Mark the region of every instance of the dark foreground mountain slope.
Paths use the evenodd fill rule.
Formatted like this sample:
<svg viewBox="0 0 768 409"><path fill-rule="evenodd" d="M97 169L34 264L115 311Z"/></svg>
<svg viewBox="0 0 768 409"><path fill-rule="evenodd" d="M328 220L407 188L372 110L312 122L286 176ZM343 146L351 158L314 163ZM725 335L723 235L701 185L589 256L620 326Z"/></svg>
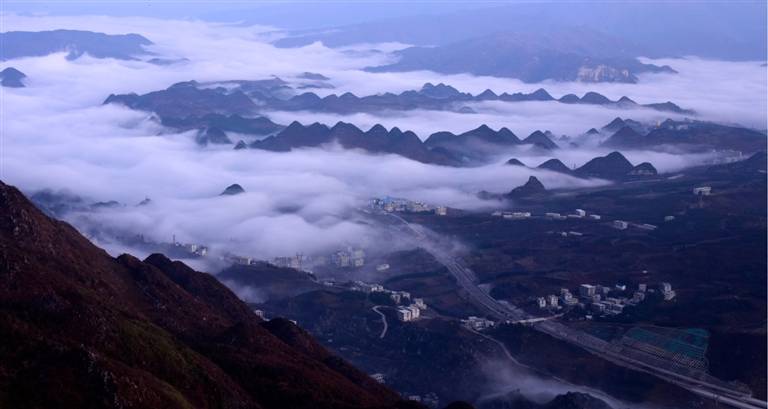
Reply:
<svg viewBox="0 0 768 409"><path fill-rule="evenodd" d="M321 348L310 336L289 322L263 322L229 290L208 274L200 273L158 254L141 261L127 254L114 258L90 243L71 226L45 216L16 189L0 182L0 373L0 407L25 408L71 407L86 408L381 408L405 405L396 394Z"/></svg>

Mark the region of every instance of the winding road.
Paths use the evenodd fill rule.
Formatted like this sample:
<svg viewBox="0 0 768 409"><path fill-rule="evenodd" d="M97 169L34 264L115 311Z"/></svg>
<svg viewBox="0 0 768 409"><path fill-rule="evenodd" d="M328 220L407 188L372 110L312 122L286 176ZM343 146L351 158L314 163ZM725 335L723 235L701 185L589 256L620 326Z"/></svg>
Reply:
<svg viewBox="0 0 768 409"><path fill-rule="evenodd" d="M379 314L381 317L383 324L383 328L379 337L380 339L384 338L388 329L388 322L385 314L380 311L379 308L382 307L378 305L373 307L372 306L372 310Z"/></svg>

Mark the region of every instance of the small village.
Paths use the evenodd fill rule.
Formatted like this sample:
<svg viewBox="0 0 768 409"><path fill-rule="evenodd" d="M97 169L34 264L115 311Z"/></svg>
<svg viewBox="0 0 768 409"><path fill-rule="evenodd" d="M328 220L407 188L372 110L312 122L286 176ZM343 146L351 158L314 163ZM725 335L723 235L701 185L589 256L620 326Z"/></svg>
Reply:
<svg viewBox="0 0 768 409"><path fill-rule="evenodd" d="M374 198L369 201L369 209L376 211L381 211L389 213L398 212L427 213L431 212L439 216L446 216L448 213L448 208L445 206L436 206L417 201L413 201L406 199L386 196L382 198Z"/></svg>
<svg viewBox="0 0 768 409"><path fill-rule="evenodd" d="M608 286L588 284L581 284L578 288L578 296L574 295L568 288L561 288L559 295L551 294L544 296L536 297L536 303L537 307L550 313L558 313L568 311L583 311L585 318L589 319L595 316L620 315L626 306L636 306L645 301L647 296L658 292L662 297L664 301L669 301L675 298L676 294L669 282L662 282L655 288L650 288L644 283L639 284L634 292L629 290L625 284L617 284L612 287Z"/></svg>
<svg viewBox="0 0 768 409"><path fill-rule="evenodd" d="M359 268L364 266L366 262L366 250L360 247L346 246L329 254L319 255L306 255L299 253L292 256L283 256L275 257L267 262L278 267L290 268L311 272L315 267L324 266L332 266L338 268ZM431 212L439 216L447 216L448 208L444 206L434 206L421 202L387 196L382 198L374 198L369 201L369 209L379 212L393 213L400 212L425 213ZM572 213L566 214L555 212L546 212L542 215L535 215L528 211L511 211L499 210L492 212L491 216L513 221L536 218L556 221L563 220L585 220L598 223L603 222L603 216L577 207ZM175 235L170 247L177 252L193 258L210 256L210 249L205 245L193 243L182 243L177 241ZM621 231L633 228L643 231L655 231L659 226L647 223L640 223L617 219L608 224L615 229ZM233 264L248 265L261 261L256 258L228 253L218 258ZM701 197L712 195L712 188L708 186L699 186L692 189L694 196ZM552 231L551 233L566 237L581 237L585 233L574 230L566 231ZM666 215L662 221L669 222L676 220L675 215ZM385 271L389 265L383 264L376 267L377 271ZM168 246L168 243L160 243L161 246Z"/></svg>
<svg viewBox="0 0 768 409"><path fill-rule="evenodd" d="M525 220L534 218L558 221L571 219L592 221L595 222L603 222L603 216L599 214L590 213L583 209L577 208L572 213L566 214L562 214L558 212L546 212L542 215L536 215L528 211L517 211L497 210L492 212L491 216L513 221L518 220ZM657 229L658 225L615 219L609 225L615 229L621 231L633 228L643 231L653 231ZM712 188L709 186L699 186L692 189L693 195L701 199L712 194ZM551 232L564 237L581 237L585 233L577 231L570 230ZM675 215L668 215L663 218L663 222L670 222L676 220Z"/></svg>
<svg viewBox="0 0 768 409"><path fill-rule="evenodd" d="M333 280L326 280L321 283L327 287L332 287L346 289L367 294L381 294L386 295L395 307L398 320L402 322L409 322L418 320L421 316L421 312L427 309L427 305L422 298L412 297L411 293L404 291L391 290L384 287L383 285L375 283L368 283L361 281L352 281L344 283L338 283Z"/></svg>

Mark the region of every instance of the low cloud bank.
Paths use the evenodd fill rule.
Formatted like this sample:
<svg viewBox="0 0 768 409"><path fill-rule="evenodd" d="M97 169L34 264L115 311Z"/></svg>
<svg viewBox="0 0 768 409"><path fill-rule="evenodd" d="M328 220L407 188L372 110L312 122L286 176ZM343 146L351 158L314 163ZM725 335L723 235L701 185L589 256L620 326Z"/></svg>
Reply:
<svg viewBox="0 0 768 409"><path fill-rule="evenodd" d="M28 74L27 88L4 90L0 178L29 192L42 189L65 190L98 201L117 200L126 206L102 209L85 217L72 217L74 224L85 221L116 230L134 232L165 243L175 234L179 240L201 243L262 258L305 252L324 251L348 243L364 244L376 239L375 229L356 218L356 211L369 197L389 195L459 208L482 209L488 205L474 196L479 190L505 192L523 183L533 174L548 188L592 187L605 181L581 180L554 173L500 165L509 155L534 166L555 155L569 166L577 166L609 150L566 148L550 154L522 149L499 154L498 163L476 168L449 168L422 164L392 155L373 156L362 152L312 149L281 153L252 150L232 151L230 146L199 148L190 133L169 133L148 118L150 114L101 103L110 93L147 92L187 80L261 79L273 74L288 77L307 71L326 74L339 91L351 91L360 95L417 88L426 81L449 83L462 90L478 93L487 87L499 92L530 91L542 85L555 95L592 89L613 98L626 94L641 103L668 99L712 115L720 108L735 122L748 122L766 114L757 97L764 96L764 72L742 63L716 63L692 59L664 61L680 71L678 76L644 77L639 85L553 83L530 85L507 79L473 77L465 75L441 76L429 72L368 74L360 69L392 58L386 52L403 46L396 44L371 45L332 49L316 44L298 49L277 49L266 42L274 35L271 28L186 21L105 17L50 17L3 15L7 30L84 29L113 33L138 32L156 43L150 50L163 57L185 57L191 61L163 67L142 62L82 57L73 61L66 60L64 53L4 62L3 66L13 66ZM573 135L604 124L617 115L655 121L659 114L648 110L624 111L605 108L542 103L487 103L474 105L478 115L423 111L337 116L308 113L271 113L280 122L319 120L331 124L343 118L363 127L378 123L416 131L422 137L439 130L466 131L485 123L497 128L505 125L522 137L539 128ZM624 152L632 162L650 161L662 171L672 171L707 160L706 155L675 155L646 152ZM219 192L234 182L243 186L247 193L232 197L218 197ZM148 196L152 200L149 206L133 206ZM736 106L732 109L717 104L720 100Z"/></svg>
<svg viewBox="0 0 768 409"><path fill-rule="evenodd" d="M9 133L4 142L3 179L31 191L43 189L65 189L97 201L117 200L126 206L105 208L94 212L88 218L90 222L119 231L132 231L157 241L168 242L174 233L179 240L202 243L251 255L264 257L327 250L347 242L366 243L375 233L370 226L355 221L355 209L364 206L368 198L389 195L462 208L481 208L487 204L474 197L478 190L506 191L525 182L529 174L535 174L550 188L592 186L605 182L581 180L545 171L523 170L495 164L477 168L450 168L423 164L392 155L375 156L355 151L312 149L281 153L256 150L236 151L229 148L199 148L190 134L165 134L157 137L158 127L141 114L121 107L103 106L54 114L37 120L20 112L8 122ZM231 183L239 183L247 192L234 196L218 196ZM50 133L60 123L74 124ZM148 205L134 206L147 197L152 201Z"/></svg>

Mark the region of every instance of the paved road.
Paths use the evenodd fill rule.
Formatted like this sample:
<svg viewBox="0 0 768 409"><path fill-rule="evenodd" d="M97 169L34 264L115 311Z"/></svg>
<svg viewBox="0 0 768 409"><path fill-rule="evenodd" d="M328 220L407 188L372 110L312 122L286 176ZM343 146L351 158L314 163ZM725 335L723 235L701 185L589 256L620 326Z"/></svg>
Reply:
<svg viewBox="0 0 768 409"><path fill-rule="evenodd" d="M750 394L734 388L729 384L706 374L684 374L657 366L629 357L612 347L610 343L555 321L547 320L532 323L532 327L555 338L568 342L621 366L648 373L684 388L692 392L730 406L743 409L768 409L768 403L752 398ZM509 304L498 301L476 285L476 275L458 258L451 254L450 248L442 237L419 225L411 224L397 214L387 213L405 226L418 240L418 244L428 252L440 263L444 265L455 278L459 285L476 305L498 320L510 322L531 320L536 318Z"/></svg>
<svg viewBox="0 0 768 409"><path fill-rule="evenodd" d="M511 321L508 323L513 324L531 324L556 319L561 317L565 314L562 313L561 314L551 315L553 316L542 317L538 317L526 319L524 319L516 321Z"/></svg>
<svg viewBox="0 0 768 409"><path fill-rule="evenodd" d="M383 328L379 338L382 339L384 338L388 329L388 322L385 314L378 309L382 306L376 306L372 307L372 310L379 314L381 317L383 324Z"/></svg>

